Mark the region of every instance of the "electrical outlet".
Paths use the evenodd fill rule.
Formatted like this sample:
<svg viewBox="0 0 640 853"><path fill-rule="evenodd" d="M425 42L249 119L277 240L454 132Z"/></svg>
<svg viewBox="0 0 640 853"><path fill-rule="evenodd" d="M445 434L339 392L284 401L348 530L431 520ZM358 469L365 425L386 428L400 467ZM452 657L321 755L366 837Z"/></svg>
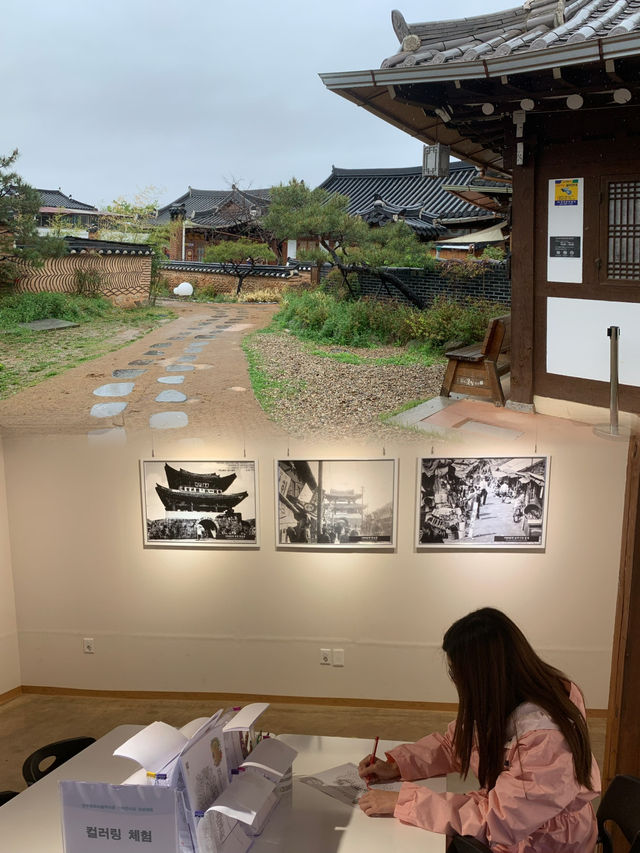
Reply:
<svg viewBox="0 0 640 853"><path fill-rule="evenodd" d="M331 665L332 660L331 657L331 649L320 649L320 665Z"/></svg>
<svg viewBox="0 0 640 853"><path fill-rule="evenodd" d="M332 661L334 667L342 667L345 665L344 654L344 649L333 649L332 654Z"/></svg>
<svg viewBox="0 0 640 853"><path fill-rule="evenodd" d="M94 638L86 637L82 639L82 646L84 654L95 654L95 649Z"/></svg>

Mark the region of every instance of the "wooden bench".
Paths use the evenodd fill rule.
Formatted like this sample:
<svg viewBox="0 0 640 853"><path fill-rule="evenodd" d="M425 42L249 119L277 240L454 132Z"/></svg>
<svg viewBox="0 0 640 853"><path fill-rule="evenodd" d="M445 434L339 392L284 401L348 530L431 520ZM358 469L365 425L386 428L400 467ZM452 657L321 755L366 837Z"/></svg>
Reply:
<svg viewBox="0 0 640 853"><path fill-rule="evenodd" d="M505 402L500 376L510 371L510 314L491 319L483 342L448 351L444 354L449 359L440 394L448 398L451 392L466 394L492 399L496 406L504 406Z"/></svg>

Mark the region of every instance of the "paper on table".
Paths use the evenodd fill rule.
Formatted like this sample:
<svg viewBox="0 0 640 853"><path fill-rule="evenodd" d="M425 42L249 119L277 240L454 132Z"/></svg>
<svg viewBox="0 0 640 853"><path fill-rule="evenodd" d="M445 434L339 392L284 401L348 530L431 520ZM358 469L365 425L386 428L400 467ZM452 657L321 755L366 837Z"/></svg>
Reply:
<svg viewBox="0 0 640 853"><path fill-rule="evenodd" d="M245 772L234 777L232 782L213 804L210 808L249 825L253 823L257 815L263 811L265 805L274 794L274 784L259 774Z"/></svg>
<svg viewBox="0 0 640 853"><path fill-rule="evenodd" d="M249 730L254 724L262 713L269 707L269 703L252 703L242 708L224 727L225 732L240 730Z"/></svg>
<svg viewBox="0 0 640 853"><path fill-rule="evenodd" d="M252 768L265 772L274 781L278 782L290 768L298 751L274 737L268 737L261 740L242 763L241 767Z"/></svg>
<svg viewBox="0 0 640 853"><path fill-rule="evenodd" d="M366 782L359 776L357 766L352 763L347 763L310 776L301 776L299 780L348 805L355 805L363 794L372 788L379 790L389 790L398 791L402 783L396 782L367 786Z"/></svg>
<svg viewBox="0 0 640 853"><path fill-rule="evenodd" d="M172 726L157 720L132 737L115 750L113 754L136 760L147 772L158 772L181 751L188 741L187 737Z"/></svg>

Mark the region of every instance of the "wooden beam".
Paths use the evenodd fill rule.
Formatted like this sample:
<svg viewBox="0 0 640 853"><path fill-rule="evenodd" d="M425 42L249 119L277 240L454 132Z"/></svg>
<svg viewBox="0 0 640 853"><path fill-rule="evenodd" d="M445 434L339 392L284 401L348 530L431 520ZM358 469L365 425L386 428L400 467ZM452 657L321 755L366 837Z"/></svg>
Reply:
<svg viewBox="0 0 640 853"><path fill-rule="evenodd" d="M615 776L622 773L640 776L640 715L638 709L640 694L640 436L636 434L631 436L629 445L618 591L615 621L608 714L603 775L603 791Z"/></svg>
<svg viewBox="0 0 640 853"><path fill-rule="evenodd" d="M535 166L531 161L528 165L513 168L513 181L512 233L511 242L512 250L511 269L512 291L511 308L512 320L511 381L510 402L526 405L533 404L534 348L533 333L535 325L534 249L536 236L535 221Z"/></svg>

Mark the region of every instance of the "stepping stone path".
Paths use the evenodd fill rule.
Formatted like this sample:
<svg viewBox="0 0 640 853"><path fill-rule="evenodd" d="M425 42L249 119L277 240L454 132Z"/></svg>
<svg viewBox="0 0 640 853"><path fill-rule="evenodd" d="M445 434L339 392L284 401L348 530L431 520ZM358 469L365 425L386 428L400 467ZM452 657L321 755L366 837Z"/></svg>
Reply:
<svg viewBox="0 0 640 853"><path fill-rule="evenodd" d="M164 341L153 342L143 356L167 358L171 357L174 363L161 365L167 375L157 376L157 382L166 385L178 385L184 383L186 378L184 374L195 370L199 355L205 350L209 343L232 326L230 322L211 319L196 323L184 333L173 336ZM173 389L162 390L153 400L159 404L159 410L149 416L149 424L152 429L181 429L189 424L188 414L178 410L162 410L162 404L173 404L187 402L187 394ZM151 358L147 359L143 358L128 362L128 367L112 370L113 379L134 379L146 372L147 367L161 363ZM99 397L123 398L131 394L135 387L135 381L104 384L94 389L93 394ZM91 415L96 418L114 417L126 409L127 401L113 401L96 404L91 408ZM168 351L179 341L189 341L182 353L172 358ZM99 437L115 431L124 433L124 427L115 427L110 430L93 430L88 437Z"/></svg>

